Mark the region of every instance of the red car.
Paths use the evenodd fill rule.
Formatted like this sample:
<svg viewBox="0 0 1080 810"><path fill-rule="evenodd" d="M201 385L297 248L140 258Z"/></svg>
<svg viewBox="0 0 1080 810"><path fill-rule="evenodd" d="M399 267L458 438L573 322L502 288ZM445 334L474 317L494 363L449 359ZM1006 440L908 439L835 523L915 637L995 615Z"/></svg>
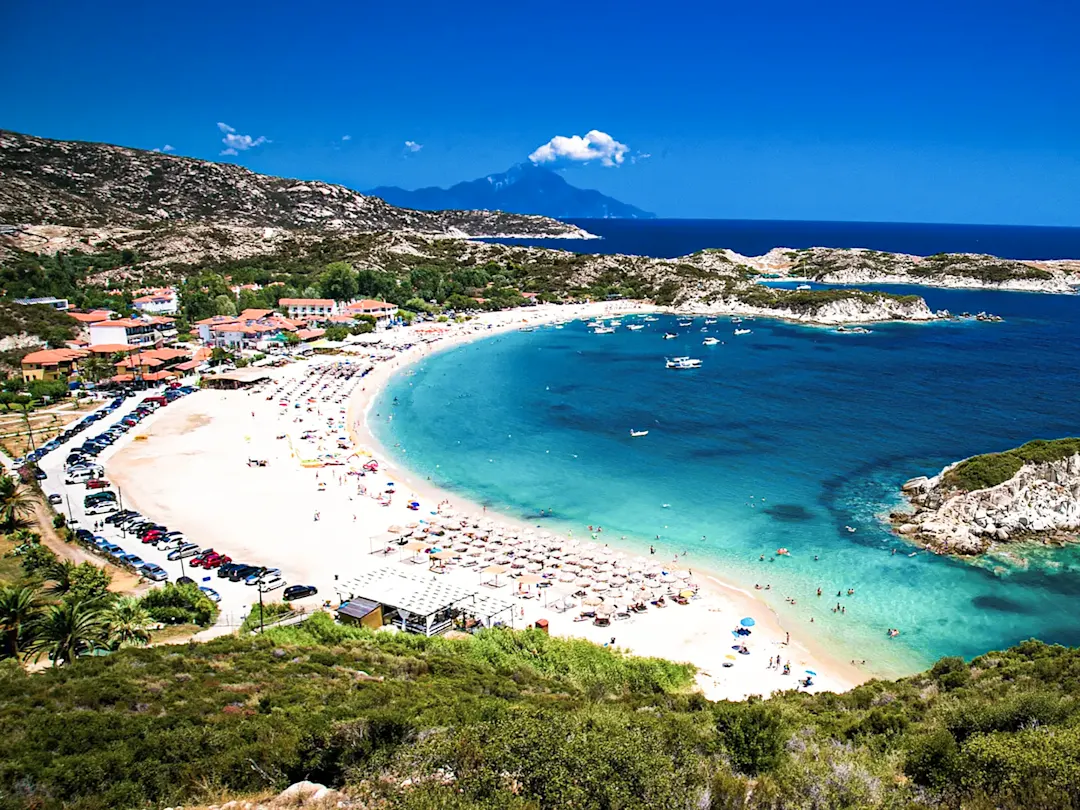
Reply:
<svg viewBox="0 0 1080 810"><path fill-rule="evenodd" d="M164 538L164 532L158 529L147 532L141 539L141 542L145 544L153 544Z"/></svg>
<svg viewBox="0 0 1080 810"><path fill-rule="evenodd" d="M107 480L99 478L95 478L87 481L86 488L91 490L98 489L106 489L111 487L111 484Z"/></svg>
<svg viewBox="0 0 1080 810"><path fill-rule="evenodd" d="M213 550L209 550L190 561L190 565L197 567L203 567L208 569L219 567L226 563L231 562L231 558L225 555L220 554Z"/></svg>

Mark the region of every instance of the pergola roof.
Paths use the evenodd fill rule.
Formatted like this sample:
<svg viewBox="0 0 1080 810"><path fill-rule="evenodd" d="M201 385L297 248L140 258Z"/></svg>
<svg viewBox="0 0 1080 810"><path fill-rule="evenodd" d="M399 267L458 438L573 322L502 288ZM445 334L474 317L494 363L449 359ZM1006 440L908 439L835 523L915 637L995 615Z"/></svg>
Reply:
<svg viewBox="0 0 1080 810"><path fill-rule="evenodd" d="M427 616L459 604L481 618L490 618L512 609L512 605L504 600L434 578L411 574L390 568L383 568L343 580L338 588L346 597L372 600L384 605L406 611L417 616Z"/></svg>

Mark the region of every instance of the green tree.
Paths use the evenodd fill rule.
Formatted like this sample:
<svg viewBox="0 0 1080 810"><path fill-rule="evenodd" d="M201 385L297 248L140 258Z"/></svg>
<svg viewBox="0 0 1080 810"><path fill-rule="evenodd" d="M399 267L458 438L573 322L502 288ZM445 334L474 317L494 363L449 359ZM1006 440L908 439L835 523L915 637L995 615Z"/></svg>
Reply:
<svg viewBox="0 0 1080 810"><path fill-rule="evenodd" d="M131 596L124 596L117 599L109 609L106 617L108 624L110 641L115 648L130 646L145 646L150 640L149 626L153 619L139 598Z"/></svg>
<svg viewBox="0 0 1080 810"><path fill-rule="evenodd" d="M334 341L343 341L349 334L349 329L340 325L333 325L326 328L324 336L327 340Z"/></svg>
<svg viewBox="0 0 1080 810"><path fill-rule="evenodd" d="M9 586L0 588L0 630L3 634L3 657L18 657L25 645L32 641L33 626L40 613L41 606L38 592L34 588Z"/></svg>
<svg viewBox="0 0 1080 810"><path fill-rule="evenodd" d="M110 363L110 359L99 353L93 353L79 363L80 375L84 381L96 383L115 374L115 365Z"/></svg>
<svg viewBox="0 0 1080 810"><path fill-rule="evenodd" d="M28 489L10 476L1 476L0 481L0 531L9 532L30 525L29 516L34 512L36 501Z"/></svg>
<svg viewBox="0 0 1080 810"><path fill-rule="evenodd" d="M45 577L53 583L46 588L49 593L77 599L96 599L106 596L112 578L104 569L89 562L77 564L69 560L58 560L45 570Z"/></svg>
<svg viewBox="0 0 1080 810"><path fill-rule="evenodd" d="M213 301L215 314L221 316L228 316L235 317L237 314L236 302L231 296L223 294L215 297Z"/></svg>
<svg viewBox="0 0 1080 810"><path fill-rule="evenodd" d="M741 773L751 776L774 769L782 759L786 735L779 712L774 708L759 701L749 703L717 703L716 718L716 728L721 741L728 753L733 767Z"/></svg>
<svg viewBox="0 0 1080 810"><path fill-rule="evenodd" d="M35 637L27 649L38 657L47 653L56 667L71 662L80 655L105 648L107 643L108 627L103 603L97 600L80 600L70 599L47 607L39 621L34 624Z"/></svg>
<svg viewBox="0 0 1080 810"><path fill-rule="evenodd" d="M350 265L345 262L335 262L328 265L320 278L320 287L323 297L332 299L339 302L349 301L356 297L358 289L357 276Z"/></svg>
<svg viewBox="0 0 1080 810"><path fill-rule="evenodd" d="M187 320L192 323L214 316L216 312L214 301L208 294L198 290L187 293L181 295L182 310Z"/></svg>

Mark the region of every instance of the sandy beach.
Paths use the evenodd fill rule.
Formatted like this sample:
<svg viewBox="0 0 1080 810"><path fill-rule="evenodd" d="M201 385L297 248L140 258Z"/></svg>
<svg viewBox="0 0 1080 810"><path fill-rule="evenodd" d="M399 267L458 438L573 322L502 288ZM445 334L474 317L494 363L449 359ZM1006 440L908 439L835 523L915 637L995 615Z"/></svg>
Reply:
<svg viewBox="0 0 1080 810"><path fill-rule="evenodd" d="M192 542L230 554L234 559L280 567L287 582L317 585L321 599L332 599L343 580L388 566L472 589L479 587L479 568L455 567L447 574L429 573L427 566L404 563L410 552L371 554L387 545L387 527L429 522L451 509L455 518L492 519L507 535L531 528L441 490L391 463L367 428L372 402L391 376L431 353L522 326L636 310L636 304L609 305L543 306L482 316L465 324L427 324L386 333L399 343L414 341L414 347L393 354L376 348L373 370L361 377L374 360L366 354L317 357L270 371L272 380L257 391L203 391L172 404L116 453L107 462L107 475L121 488L125 504L186 533ZM710 699L736 699L796 687L807 670L816 673L811 691L843 691L866 679L865 674L818 649L803 627L789 634L774 613L751 593L723 580L722 573L699 569L691 556L678 564L692 569L698 593L686 606L670 604L603 627L574 619L579 609L562 613L543 607L573 587L559 583L539 599L515 600L513 583L490 594L514 604L514 627L523 627L545 618L552 633L611 644L633 653L691 662L699 668L698 684ZM742 637L750 653L737 654L734 630L747 616L755 621L750 635ZM360 477L351 471L373 458L379 462L379 471ZM303 466L319 457L340 460L334 466ZM790 666L789 676L769 664L778 657ZM250 466L249 459L265 461L265 466ZM417 511L406 508L414 500L421 504ZM609 550L619 552L617 538Z"/></svg>

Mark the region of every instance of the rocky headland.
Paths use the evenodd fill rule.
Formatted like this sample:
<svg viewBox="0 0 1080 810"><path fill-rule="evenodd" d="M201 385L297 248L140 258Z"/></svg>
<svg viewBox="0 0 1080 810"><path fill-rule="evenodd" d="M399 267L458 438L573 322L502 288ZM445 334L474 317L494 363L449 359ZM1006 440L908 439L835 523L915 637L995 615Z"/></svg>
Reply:
<svg viewBox="0 0 1080 810"><path fill-rule="evenodd" d="M902 536L937 553L971 556L985 554L1001 544L1022 543L1061 544L1078 541L1080 532L1080 438L1068 438L1051 441L1037 440L1008 451L977 456L951 464L932 477L920 476L907 481L901 489L915 511L892 513L895 530Z"/></svg>

